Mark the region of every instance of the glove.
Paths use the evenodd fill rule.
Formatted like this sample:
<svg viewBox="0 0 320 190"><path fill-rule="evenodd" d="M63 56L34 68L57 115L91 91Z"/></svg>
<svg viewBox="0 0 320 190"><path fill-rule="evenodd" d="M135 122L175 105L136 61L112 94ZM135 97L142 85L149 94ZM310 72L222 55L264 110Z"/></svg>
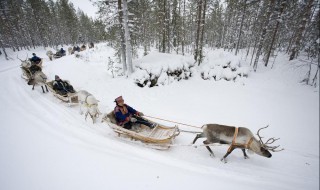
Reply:
<svg viewBox="0 0 320 190"><path fill-rule="evenodd" d="M134 123L138 120L137 119L132 117L131 119L130 117L130 121Z"/></svg>
<svg viewBox="0 0 320 190"><path fill-rule="evenodd" d="M144 116L145 115L141 112L140 111L138 115L140 116Z"/></svg>

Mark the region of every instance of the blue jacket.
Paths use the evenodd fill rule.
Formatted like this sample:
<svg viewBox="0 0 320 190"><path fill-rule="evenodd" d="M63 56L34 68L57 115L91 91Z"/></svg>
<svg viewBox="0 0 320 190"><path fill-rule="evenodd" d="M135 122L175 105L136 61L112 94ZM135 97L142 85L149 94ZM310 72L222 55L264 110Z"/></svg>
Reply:
<svg viewBox="0 0 320 190"><path fill-rule="evenodd" d="M37 63L41 61L41 59L39 57L35 56L34 56L29 60L32 62Z"/></svg>
<svg viewBox="0 0 320 190"><path fill-rule="evenodd" d="M116 106L114 109L114 112L118 125L122 126L124 124L130 121L131 116L135 114L138 114L138 111L137 111L131 107L125 104L124 105L127 109L127 113L123 113L120 106Z"/></svg>

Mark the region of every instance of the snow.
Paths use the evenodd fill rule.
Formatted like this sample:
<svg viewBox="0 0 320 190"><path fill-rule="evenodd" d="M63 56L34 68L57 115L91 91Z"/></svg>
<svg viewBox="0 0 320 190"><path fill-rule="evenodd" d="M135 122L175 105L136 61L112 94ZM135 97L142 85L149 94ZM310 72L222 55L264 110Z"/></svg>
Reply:
<svg viewBox="0 0 320 190"><path fill-rule="evenodd" d="M319 89L299 83L309 67L297 67L297 63L288 62L287 56L279 55L272 69L259 65L257 72L250 72L241 55L235 57L221 50L208 50L203 65L193 71L196 74L187 80L175 81L151 88L140 88L135 84L133 75L128 78L122 76L113 78L108 69L108 56L115 60L113 49L104 44L97 44L95 49L81 52L78 59L72 54L50 62L43 47L30 51L8 52L11 59L6 61L2 53L0 57L1 103L0 119L1 123L0 138L0 189L12 190L25 189L67 190L104 189L181 189L185 190L210 188L225 189L246 189L259 190L279 189L298 190L303 189L314 190L319 189ZM70 107L53 96L50 92L43 94L39 85L32 90L21 77L20 61L16 57L24 58L33 52L44 58L43 71L51 81L56 74L65 79L69 80L76 90L86 90L94 95L99 101L99 110L105 114L114 109L114 99L120 95L124 97L126 103L147 115L200 127L205 124L212 123L248 127L254 134L260 127L270 126L261 132L265 139L272 137L280 137L277 143L286 150L272 154L272 158L265 158L255 154L249 154L250 159L244 159L241 150L236 150L227 157L228 163L224 164L220 159L226 152L229 146L219 145L212 147L216 157L212 158L202 143L203 139L197 140L198 148L186 146L193 141L195 134L183 132L175 139L175 146L163 151L148 148L138 141L133 142L128 139L120 138L100 119L94 125L90 119L85 120L83 115L79 115L79 105ZM161 67L172 68L187 64L190 57L178 55L154 53L149 57L141 57L133 61L135 65L159 71ZM204 68L219 67L215 64L231 62L240 67L248 74L248 78L241 77L234 81L218 80L202 80L200 73ZM196 131L200 129L178 125L181 130ZM158 120L157 122L170 126L175 124ZM230 70L222 73L226 76L231 75Z"/></svg>

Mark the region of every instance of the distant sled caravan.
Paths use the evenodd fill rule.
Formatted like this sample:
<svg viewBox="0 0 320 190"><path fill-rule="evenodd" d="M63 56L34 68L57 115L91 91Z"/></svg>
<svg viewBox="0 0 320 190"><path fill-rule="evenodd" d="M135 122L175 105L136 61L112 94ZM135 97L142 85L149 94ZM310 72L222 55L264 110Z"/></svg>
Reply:
<svg viewBox="0 0 320 190"><path fill-rule="evenodd" d="M116 120L113 111L108 114L107 114L102 118L102 122L106 122L119 136L123 135L124 136L129 137L132 139L138 140L144 143L152 148L159 149L168 149L173 142L174 138L179 135L180 132L177 126L171 127L164 126L159 124L155 128L151 129L149 127L142 125L132 127L134 128L133 130L129 130L122 127L116 124Z"/></svg>
<svg viewBox="0 0 320 190"><path fill-rule="evenodd" d="M48 82L47 83L48 89L52 92L55 97L56 95L56 97L64 102L69 104L70 105L78 104L79 103L78 98L77 92L76 91L73 93L66 93L68 94L64 96L60 94L53 89L53 82L55 81L50 81Z"/></svg>

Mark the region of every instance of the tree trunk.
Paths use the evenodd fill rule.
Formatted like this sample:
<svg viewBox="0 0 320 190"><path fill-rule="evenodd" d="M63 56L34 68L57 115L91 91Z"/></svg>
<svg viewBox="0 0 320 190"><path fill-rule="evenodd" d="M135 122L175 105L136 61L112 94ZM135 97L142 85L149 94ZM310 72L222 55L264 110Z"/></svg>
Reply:
<svg viewBox="0 0 320 190"><path fill-rule="evenodd" d="M132 57L132 53L130 33L128 23L129 22L128 15L127 0L123 0L123 25L125 33L125 37L126 51L126 60L128 68L128 74L131 75L129 74L133 73Z"/></svg>
<svg viewBox="0 0 320 190"><path fill-rule="evenodd" d="M163 5L163 18L162 23L163 21L162 32L162 53L165 53L166 51L166 0L164 0Z"/></svg>
<svg viewBox="0 0 320 190"><path fill-rule="evenodd" d="M273 6L275 2L275 0L270 0L268 7L268 10L265 17L264 22L263 29L261 33L260 37L256 54L256 56L253 67L255 72L257 70L257 66L260 54L261 54L262 47L265 40L265 38L267 31L267 27L268 27L271 14L271 11Z"/></svg>
<svg viewBox="0 0 320 190"><path fill-rule="evenodd" d="M202 11L201 26L200 42L198 59L198 65L200 65L203 59L203 45L204 47L203 43L204 33L205 20L206 8L206 4L207 4L206 0L202 0L204 1L202 7Z"/></svg>
<svg viewBox="0 0 320 190"><path fill-rule="evenodd" d="M241 40L241 36L243 24L246 10L247 2L247 0L244 1L244 6L243 11L242 18L239 31L239 35L237 44L236 48L235 55L237 55L239 49L239 45Z"/></svg>
<svg viewBox="0 0 320 190"><path fill-rule="evenodd" d="M299 26L297 36L295 40L295 44L291 50L291 54L289 60L292 60L296 58L297 54L298 54L302 39L303 33L305 31L307 20L308 22L311 12L311 10L314 0L309 0L307 5L304 10L304 14L301 18L301 24Z"/></svg>
<svg viewBox="0 0 320 190"><path fill-rule="evenodd" d="M182 51L182 55L185 55L185 49L184 51L185 45L186 36L185 38L186 35L185 28L186 28L185 23L185 11L186 13L185 4L185 0L183 2L183 10L182 25L182 39L181 44L182 48L181 46Z"/></svg>
<svg viewBox="0 0 320 190"><path fill-rule="evenodd" d="M1 33L0 35L0 46L1 46L6 59L7 60L9 60L8 56L3 45L1 37ZM0 50L0 52L1 52L1 51ZM0 53L0 55L1 55L1 54Z"/></svg>
<svg viewBox="0 0 320 190"><path fill-rule="evenodd" d="M282 14L286 4L286 0L284 0L281 2L279 16L277 22L272 38L272 39L269 50L268 50L266 58L265 66L267 67L270 55L271 54L274 42L279 28L280 22L282 22Z"/></svg>
<svg viewBox="0 0 320 190"><path fill-rule="evenodd" d="M197 29L196 36L194 57L195 62L197 62L198 58L199 50L199 43L201 28L201 18L202 4L202 0L198 0L197 7Z"/></svg>
<svg viewBox="0 0 320 190"><path fill-rule="evenodd" d="M121 45L120 53L121 51L121 61L123 66L123 70L125 74L127 72L126 55L126 49L125 40L124 31L122 23L123 23L123 12L122 7L121 3L122 4L121 0L118 0L118 11L119 15L118 19L119 17L120 29Z"/></svg>

